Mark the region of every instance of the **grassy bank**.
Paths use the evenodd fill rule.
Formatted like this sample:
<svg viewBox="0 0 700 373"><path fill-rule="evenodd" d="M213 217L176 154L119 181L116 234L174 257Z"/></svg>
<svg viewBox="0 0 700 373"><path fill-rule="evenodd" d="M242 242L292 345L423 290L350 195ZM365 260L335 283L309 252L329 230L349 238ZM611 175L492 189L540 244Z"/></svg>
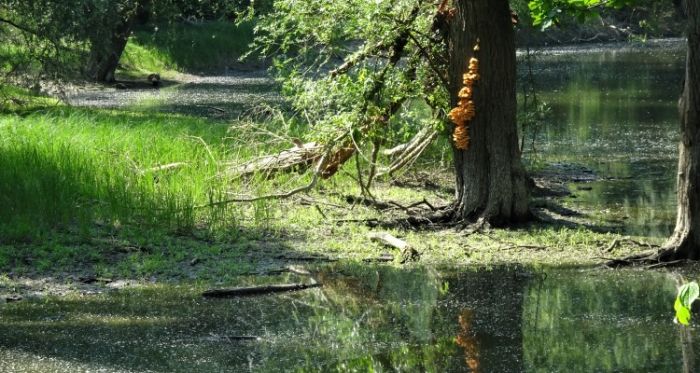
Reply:
<svg viewBox="0 0 700 373"><path fill-rule="evenodd" d="M281 175L273 180L229 180L216 177L222 164L241 161L271 150L254 146L270 138L247 135L241 122L231 127L219 122L182 116L136 112L60 108L23 115L5 115L0 118L0 272L16 275L86 273L105 277L222 280L244 273L266 273L292 263L324 262L331 259L358 261L375 258L384 252L392 253L394 265L399 265L400 254L368 240L367 233L384 229L367 226L363 221L383 221L405 214L401 208L380 211L365 205L348 203L345 195L360 195L351 167L321 184L315 192L280 201L263 201L200 207L229 197L227 192L261 194L292 189L309 181L296 175ZM620 255L640 248L623 242L611 251L605 251L619 235L596 233L585 227L534 223L520 228L472 233L454 229L421 231L388 229L392 234L404 238L422 253L421 263L461 265L499 263L587 264L600 261L602 256ZM379 200L392 200L406 205L425 198L435 207L451 202L449 169L405 174L398 185L381 180L374 190ZM156 167L177 162L187 163L183 167L158 171ZM436 180L440 187L426 187L420 180ZM279 128L282 123L271 123L269 129Z"/></svg>
<svg viewBox="0 0 700 373"><path fill-rule="evenodd" d="M123 68L122 73L135 75L156 72L163 73L167 76L172 71L192 73L219 72L228 67L239 65L238 59L246 52L249 44L253 39L253 24L248 22L237 25L233 22L219 21L210 21L195 24L185 23L175 23L147 29L143 28L136 30L130 39L120 63Z"/></svg>

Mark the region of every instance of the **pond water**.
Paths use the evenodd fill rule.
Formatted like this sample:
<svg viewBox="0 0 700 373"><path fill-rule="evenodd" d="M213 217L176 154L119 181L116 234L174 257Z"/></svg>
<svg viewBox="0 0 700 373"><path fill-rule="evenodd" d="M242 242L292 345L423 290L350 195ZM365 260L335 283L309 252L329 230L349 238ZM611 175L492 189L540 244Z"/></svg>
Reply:
<svg viewBox="0 0 700 373"><path fill-rule="evenodd" d="M199 287L162 285L113 291L105 294L18 302L0 306L0 372L245 372L309 371L506 372L682 372L685 365L698 363L692 348L699 343L697 328L683 328L673 323L673 301L679 276L656 272L571 269L541 269L509 268L436 270L427 268L401 269L360 265L333 265L313 274L323 287L293 293L215 300L201 298ZM286 277L275 281L300 281L309 279Z"/></svg>
<svg viewBox="0 0 700 373"><path fill-rule="evenodd" d="M535 136L535 153L526 145L526 158L552 163L559 162L583 166L595 172L597 179L584 185L571 185L576 204L616 220L624 220L619 230L628 234L665 237L671 233L675 219L676 196L675 191L679 130L677 104L683 80L685 53L685 40L664 40L641 44L612 44L549 49L535 52L532 67L535 84L539 92L539 99L549 104L551 112ZM527 64L521 62L521 79L525 79ZM528 144L533 136L530 130L526 135Z"/></svg>

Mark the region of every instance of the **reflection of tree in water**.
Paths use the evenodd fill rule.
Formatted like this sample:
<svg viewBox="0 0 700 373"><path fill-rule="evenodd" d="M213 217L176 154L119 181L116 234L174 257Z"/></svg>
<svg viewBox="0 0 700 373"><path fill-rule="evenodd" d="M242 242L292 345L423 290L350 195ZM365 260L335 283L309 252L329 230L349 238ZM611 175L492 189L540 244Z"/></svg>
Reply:
<svg viewBox="0 0 700 373"><path fill-rule="evenodd" d="M523 311L523 341L525 370L535 372L551 372L555 371L584 372L622 371L627 372L661 372L681 370L681 348L677 331L672 323L675 286L666 274L661 273L624 271L614 272L587 271L583 272L557 271L547 271L547 275L532 283L525 295Z"/></svg>
<svg viewBox="0 0 700 373"><path fill-rule="evenodd" d="M471 330L473 313L470 309L464 309L459 316L458 320L460 327L459 333L456 338L456 342L464 351L465 361L471 372L475 373L479 372L479 353L477 341Z"/></svg>

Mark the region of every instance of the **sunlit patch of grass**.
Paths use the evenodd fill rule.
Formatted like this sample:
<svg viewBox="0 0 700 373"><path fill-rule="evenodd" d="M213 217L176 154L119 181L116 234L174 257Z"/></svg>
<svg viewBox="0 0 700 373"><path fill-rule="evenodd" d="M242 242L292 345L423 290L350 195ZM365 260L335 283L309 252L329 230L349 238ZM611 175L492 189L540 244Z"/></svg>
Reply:
<svg viewBox="0 0 700 373"><path fill-rule="evenodd" d="M43 113L37 113L26 116L11 115L0 118L0 217L4 223L0 227L0 236L4 240L36 239L49 230L96 225L116 227L134 224L184 231L191 230L202 216L195 206L217 198L223 193L224 185L215 177L218 161L225 158L227 150L224 140L227 128L194 118L122 112L102 112L62 108ZM187 165L172 170L158 171L153 167L181 161Z"/></svg>

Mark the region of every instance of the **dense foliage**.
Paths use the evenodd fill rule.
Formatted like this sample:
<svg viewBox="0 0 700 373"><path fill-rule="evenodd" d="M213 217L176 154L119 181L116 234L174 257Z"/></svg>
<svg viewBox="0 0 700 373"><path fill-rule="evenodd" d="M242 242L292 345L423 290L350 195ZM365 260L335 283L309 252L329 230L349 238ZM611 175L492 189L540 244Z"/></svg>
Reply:
<svg viewBox="0 0 700 373"><path fill-rule="evenodd" d="M283 91L290 99L295 110L313 125L320 137L327 140L335 138L340 133L352 130L355 140L364 135L372 137L374 132L386 129L392 118L409 114L400 109L421 99L433 108L433 114L417 120L402 117L421 126L440 124L447 106L448 96L444 85L445 49L439 34L430 28L438 8L433 2L422 3L409 0L393 1L325 1L303 2L291 0L281 0L274 3L273 11L261 18L257 28L256 50L264 57L272 58L279 77L283 83Z"/></svg>

